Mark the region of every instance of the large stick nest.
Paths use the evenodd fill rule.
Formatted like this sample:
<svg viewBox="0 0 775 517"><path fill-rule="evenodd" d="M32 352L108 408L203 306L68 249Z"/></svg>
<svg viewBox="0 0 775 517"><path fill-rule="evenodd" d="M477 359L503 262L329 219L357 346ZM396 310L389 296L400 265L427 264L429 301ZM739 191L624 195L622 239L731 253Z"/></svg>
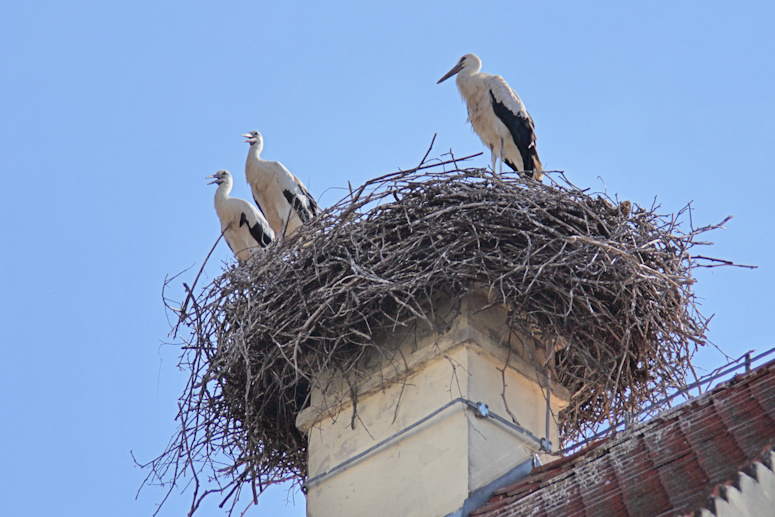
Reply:
<svg viewBox="0 0 775 517"><path fill-rule="evenodd" d="M483 169L458 169L454 161L392 174L368 182L301 228L293 237L275 243L250 262L229 267L184 308L176 331L188 335L182 363L192 374L180 405L181 430L167 451L153 463L154 476L175 481L189 469L196 481L195 509L202 497L198 477L207 465L225 503L247 485L257 494L270 483L288 480L302 482L306 475L306 437L295 428L296 415L308 404L310 389L326 372L354 370L364 353L378 346L373 338L422 319L434 329L429 301L443 292L456 298L485 285L508 310L510 329L529 334L540 328L541 339L565 343L545 367L573 394L570 405L561 416L561 437L569 441L622 414L639 408L685 382L693 352L704 340L706 320L696 311L691 272L699 257L689 255L698 235L717 226L681 231L677 216L661 216L650 210L590 194L571 186L548 186L513 175L498 175Z"/></svg>

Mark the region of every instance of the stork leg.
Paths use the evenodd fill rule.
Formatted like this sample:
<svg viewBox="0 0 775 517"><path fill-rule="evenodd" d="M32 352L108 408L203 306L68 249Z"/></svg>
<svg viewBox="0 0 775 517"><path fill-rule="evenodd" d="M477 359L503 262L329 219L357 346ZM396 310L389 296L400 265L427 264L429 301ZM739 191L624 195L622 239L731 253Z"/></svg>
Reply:
<svg viewBox="0 0 775 517"><path fill-rule="evenodd" d="M500 174L502 175L503 162L504 158L504 140L502 137L500 140L501 145L500 146Z"/></svg>

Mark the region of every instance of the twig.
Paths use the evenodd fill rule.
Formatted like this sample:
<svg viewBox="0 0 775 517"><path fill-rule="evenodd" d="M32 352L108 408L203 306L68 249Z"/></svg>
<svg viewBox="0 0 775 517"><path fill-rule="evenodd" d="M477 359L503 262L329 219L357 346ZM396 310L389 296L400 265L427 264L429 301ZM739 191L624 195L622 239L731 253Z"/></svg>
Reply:
<svg viewBox="0 0 775 517"><path fill-rule="evenodd" d="M539 384L549 378L572 393L569 405L558 417L562 441L597 431L606 421L641 408L667 390L682 385L691 373L692 350L704 343L708 319L699 312L692 288L697 260L728 267L733 262L689 254L700 237L720 224L682 231L680 219L691 210L659 216L657 204L625 212L607 197L576 188L558 171L565 184L546 185L509 173L502 176L480 168L459 168L462 162L479 155L428 160L436 137L416 168L383 175L354 188L349 184L342 199L247 262L231 264L204 289L195 288L217 240L190 286L183 281L186 296L179 312L165 297L165 305L178 317L172 333L182 341L180 367L191 375L179 403L180 430L160 456L145 466L153 471L146 480L178 486L186 476L193 487L192 512L198 509L203 498L217 492L232 511L242 488L249 486L254 500L267 486L287 479L299 484L307 477L307 437L296 428L296 416L309 405L312 389L320 391L327 409L320 417L338 418L337 408L352 402L351 428L361 419L355 390L378 362L387 371L406 373L404 354L389 344L401 332L409 338L422 327L438 336L461 310L461 298L487 287L489 307L500 307L507 314L504 327L509 333L566 345L534 361ZM501 371L504 403L513 420L505 397L508 360ZM457 381L457 364L448 357ZM439 312L439 304L450 306L448 312ZM333 390L334 379L346 388Z"/></svg>

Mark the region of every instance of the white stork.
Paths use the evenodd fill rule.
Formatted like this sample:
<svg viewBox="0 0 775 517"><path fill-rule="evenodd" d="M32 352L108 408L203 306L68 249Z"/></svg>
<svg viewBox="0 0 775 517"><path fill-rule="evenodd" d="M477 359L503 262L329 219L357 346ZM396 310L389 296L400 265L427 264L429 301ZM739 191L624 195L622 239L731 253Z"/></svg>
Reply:
<svg viewBox="0 0 775 517"><path fill-rule="evenodd" d="M245 167L246 178L251 187L254 199L257 204L266 217L275 234L279 235L287 221L287 234L293 233L299 226L312 218L318 212L318 206L301 181L279 162L260 159L260 154L263 149L263 139L261 134L255 130L242 135L250 145Z"/></svg>
<svg viewBox="0 0 775 517"><path fill-rule="evenodd" d="M213 175L205 179L215 178L210 184L218 184L214 200L215 209L220 221L225 240L237 258L241 261L247 260L251 254L260 248L268 246L274 238L275 234L260 211L247 201L229 196L233 186L233 180L231 174L225 170L220 170Z"/></svg>
<svg viewBox="0 0 775 517"><path fill-rule="evenodd" d="M524 172L539 181L543 179L542 167L536 148L536 139L533 121L520 98L501 76L480 73L481 61L475 54L465 54L452 69L436 83L439 84L457 73L456 82L461 95L467 104L468 120L481 140L491 151L493 172L498 158L516 171Z"/></svg>

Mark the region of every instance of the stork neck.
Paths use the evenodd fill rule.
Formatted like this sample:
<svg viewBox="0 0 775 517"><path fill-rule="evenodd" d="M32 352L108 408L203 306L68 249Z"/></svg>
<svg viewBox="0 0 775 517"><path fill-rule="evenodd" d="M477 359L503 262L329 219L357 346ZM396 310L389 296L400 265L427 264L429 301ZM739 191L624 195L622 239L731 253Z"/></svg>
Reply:
<svg viewBox="0 0 775 517"><path fill-rule="evenodd" d="M476 88L476 83L473 79L473 75L472 71L468 70L463 70L458 74L456 78L456 82L459 91L460 91L464 98L466 98L475 92Z"/></svg>
<svg viewBox="0 0 775 517"><path fill-rule="evenodd" d="M229 198L229 195L232 189L233 185L232 181L225 181L219 185L216 191L215 195L216 199L224 200Z"/></svg>
<svg viewBox="0 0 775 517"><path fill-rule="evenodd" d="M260 155L262 151L263 147L263 145L259 143L255 143L257 144L251 144L249 150L249 154L253 159L258 160L256 161L261 160Z"/></svg>

